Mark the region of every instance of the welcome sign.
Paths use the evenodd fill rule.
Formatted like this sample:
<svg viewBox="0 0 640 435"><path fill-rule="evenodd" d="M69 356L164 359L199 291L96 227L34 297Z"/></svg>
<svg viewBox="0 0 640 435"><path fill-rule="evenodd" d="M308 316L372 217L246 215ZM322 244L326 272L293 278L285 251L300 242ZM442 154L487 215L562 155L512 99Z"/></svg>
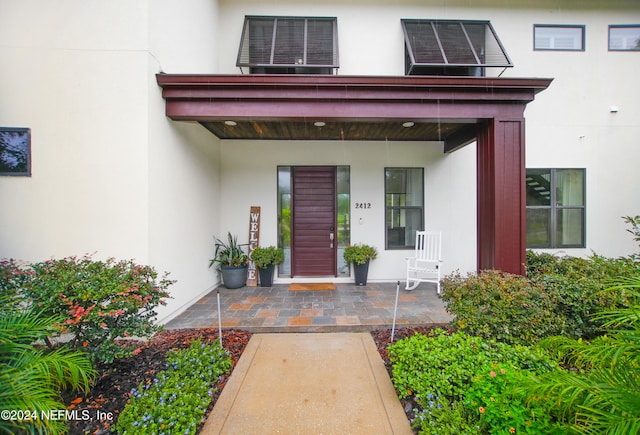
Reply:
<svg viewBox="0 0 640 435"><path fill-rule="evenodd" d="M258 206L252 206L250 209L249 238L248 254L250 255L255 248L259 246L260 220L260 212L261 208ZM251 260L248 267L247 286L257 286L257 273L255 265Z"/></svg>

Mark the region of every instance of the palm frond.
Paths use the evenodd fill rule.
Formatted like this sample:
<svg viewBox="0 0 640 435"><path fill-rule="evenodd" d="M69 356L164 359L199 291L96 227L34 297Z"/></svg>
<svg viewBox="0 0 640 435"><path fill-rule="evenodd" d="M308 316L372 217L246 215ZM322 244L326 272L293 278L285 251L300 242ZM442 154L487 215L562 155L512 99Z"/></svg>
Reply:
<svg viewBox="0 0 640 435"><path fill-rule="evenodd" d="M579 433L590 434L640 434L640 277L620 278L617 284L605 291L623 291L627 303L627 307L619 307L599 313L595 318L605 321L607 335L599 337L590 342L577 341L562 337L553 337L540 343L541 347L553 352L583 372L564 371L557 373L552 373L533 380L525 387L529 394L545 398L557 405L561 418L570 423L573 430Z"/></svg>
<svg viewBox="0 0 640 435"><path fill-rule="evenodd" d="M65 388L85 390L89 388L95 373L87 356L80 352L70 350L64 347L60 347L52 351L33 345L38 341L50 336L56 324L60 321L60 317L48 316L27 305L15 302L15 298L0 297L0 303L5 302L0 319L0 402L0 410L33 410L39 413L43 411L65 409L64 404L59 401L59 392ZM29 423L21 422L19 427L11 421L0 421L0 433L28 433L57 434L66 432L66 425L61 421L39 418Z"/></svg>

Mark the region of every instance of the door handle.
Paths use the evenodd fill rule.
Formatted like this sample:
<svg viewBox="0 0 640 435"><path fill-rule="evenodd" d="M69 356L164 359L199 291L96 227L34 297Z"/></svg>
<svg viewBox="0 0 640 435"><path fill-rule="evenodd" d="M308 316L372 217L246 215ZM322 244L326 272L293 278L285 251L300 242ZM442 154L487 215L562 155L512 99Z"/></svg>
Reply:
<svg viewBox="0 0 640 435"><path fill-rule="evenodd" d="M330 248L333 249L334 245L333 243L334 239L334 230L335 230L334 226L330 226L329 228L330 232L329 236L330 242Z"/></svg>

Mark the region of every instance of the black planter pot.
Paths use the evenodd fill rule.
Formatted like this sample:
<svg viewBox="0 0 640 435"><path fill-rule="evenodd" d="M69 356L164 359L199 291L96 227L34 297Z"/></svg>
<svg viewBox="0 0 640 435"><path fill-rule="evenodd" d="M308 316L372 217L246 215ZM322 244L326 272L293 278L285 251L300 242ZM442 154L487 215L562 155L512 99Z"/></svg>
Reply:
<svg viewBox="0 0 640 435"><path fill-rule="evenodd" d="M272 264L265 267L258 267L259 278L260 286L263 287L272 287L273 281L275 268L276 267Z"/></svg>
<svg viewBox="0 0 640 435"><path fill-rule="evenodd" d="M247 265L235 267L233 266L221 266L221 271L223 283L224 286L229 289L233 289L242 287L246 285L248 269Z"/></svg>
<svg viewBox="0 0 640 435"><path fill-rule="evenodd" d="M368 271L369 265L369 259L363 264L359 265L354 263L353 265L355 278L355 284L359 286L364 286L367 282Z"/></svg>

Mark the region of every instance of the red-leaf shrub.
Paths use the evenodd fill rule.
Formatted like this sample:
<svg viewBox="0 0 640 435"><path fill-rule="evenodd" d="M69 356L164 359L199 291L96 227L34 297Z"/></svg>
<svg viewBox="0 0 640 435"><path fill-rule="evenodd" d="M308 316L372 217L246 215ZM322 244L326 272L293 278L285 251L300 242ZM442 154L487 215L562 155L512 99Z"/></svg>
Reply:
<svg viewBox="0 0 640 435"><path fill-rule="evenodd" d="M71 257L58 260L52 260L30 265L29 272L23 275L22 289L27 297L32 300L35 307L49 315L63 314L66 318L60 328L61 333L71 334L70 346L88 352L93 360L109 363L115 358L131 356L136 346L116 344L115 339L130 337L151 338L160 328L155 322L157 305L165 303L164 299L169 297L167 289L174 281L167 279L168 273L159 278L154 268L137 264L132 261L117 261L113 259L98 262L86 256L81 258Z"/></svg>

